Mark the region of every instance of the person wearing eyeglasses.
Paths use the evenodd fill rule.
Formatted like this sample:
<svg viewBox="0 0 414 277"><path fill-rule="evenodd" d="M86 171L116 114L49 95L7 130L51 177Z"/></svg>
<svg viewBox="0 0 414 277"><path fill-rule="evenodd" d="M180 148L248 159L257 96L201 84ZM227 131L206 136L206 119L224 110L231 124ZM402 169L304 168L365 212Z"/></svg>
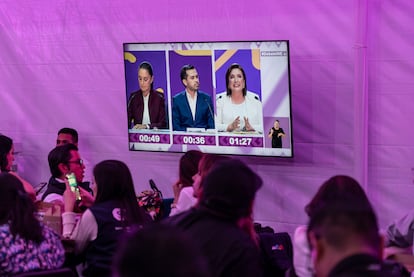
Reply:
<svg viewBox="0 0 414 277"><path fill-rule="evenodd" d="M74 174L79 188L82 199L80 203L77 203L81 206L89 206L93 202L92 191L89 186L89 182L83 182L85 167L76 145L72 144L64 144L66 145L57 146L49 153L48 158L49 165L52 176L49 180L47 188L42 197L43 202L63 204L63 196L66 186L65 182L67 174L72 173Z"/></svg>
<svg viewBox="0 0 414 277"><path fill-rule="evenodd" d="M79 148L78 141L79 143L79 135L77 130L73 128L69 127L64 127L59 130L57 134L56 141L56 145L54 146L59 146L64 145L69 143L73 144ZM90 160L83 157L83 163L88 170L85 171L83 180L91 181L92 179L92 173L90 169L92 168ZM42 193L43 192L45 191L41 189Z"/></svg>

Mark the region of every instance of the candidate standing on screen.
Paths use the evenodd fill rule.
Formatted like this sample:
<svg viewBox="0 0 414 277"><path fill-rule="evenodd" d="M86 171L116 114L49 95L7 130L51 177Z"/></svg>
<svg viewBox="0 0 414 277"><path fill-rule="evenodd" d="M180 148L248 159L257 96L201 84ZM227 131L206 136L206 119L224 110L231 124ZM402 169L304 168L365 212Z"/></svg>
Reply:
<svg viewBox="0 0 414 277"><path fill-rule="evenodd" d="M271 128L269 132L268 137L271 138L272 144L272 148L282 148L282 139L285 135L284 131L283 130L280 126L280 124L279 120L275 120L273 127Z"/></svg>
<svg viewBox="0 0 414 277"><path fill-rule="evenodd" d="M216 95L216 105L217 111L216 126L218 131L235 132L254 132L263 133L262 104L257 94L247 91L246 76L244 69L238 64L234 63L228 69L226 73L226 91Z"/></svg>
<svg viewBox="0 0 414 277"><path fill-rule="evenodd" d="M173 97L172 117L173 127L173 131L187 131L187 128L195 128L214 129L214 112L211 97L207 94L198 90L200 85L199 76L196 68L192 65L184 65L181 70L180 75L182 82L186 89Z"/></svg>
<svg viewBox="0 0 414 277"><path fill-rule="evenodd" d="M139 90L131 94L128 103L128 116L129 128L140 129L163 129L167 128L166 117L165 99L163 94L153 89L153 84L154 78L152 65L148 62L143 62L139 65L138 74Z"/></svg>

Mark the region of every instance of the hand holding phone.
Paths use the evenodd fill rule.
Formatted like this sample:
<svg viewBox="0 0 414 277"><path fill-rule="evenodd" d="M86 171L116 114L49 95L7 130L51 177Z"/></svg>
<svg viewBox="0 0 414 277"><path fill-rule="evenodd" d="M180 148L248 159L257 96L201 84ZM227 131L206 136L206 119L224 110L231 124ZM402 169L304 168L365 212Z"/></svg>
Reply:
<svg viewBox="0 0 414 277"><path fill-rule="evenodd" d="M68 180L68 182L72 192L74 192L76 197L76 200L82 200L80 193L80 191L77 183L76 178L74 173L69 173L65 175Z"/></svg>

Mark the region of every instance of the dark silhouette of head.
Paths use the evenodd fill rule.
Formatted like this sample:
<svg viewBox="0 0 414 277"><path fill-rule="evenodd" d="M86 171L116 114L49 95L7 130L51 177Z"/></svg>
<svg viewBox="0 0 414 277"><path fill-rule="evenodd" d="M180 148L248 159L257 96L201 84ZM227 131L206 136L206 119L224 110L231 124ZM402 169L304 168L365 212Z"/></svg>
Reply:
<svg viewBox="0 0 414 277"><path fill-rule="evenodd" d="M59 146L57 146L49 152L48 156L48 160L50 171L52 175L52 177L57 178L61 178L63 173L59 167L59 164L68 164L71 158L71 151L78 151L78 149L76 145L69 143L68 144L64 144Z"/></svg>
<svg viewBox="0 0 414 277"><path fill-rule="evenodd" d="M213 166L211 170L201 182L202 192L200 199L200 207L207 210L216 215L231 220L235 221L241 218L251 216L253 203L257 191L262 185L262 179L253 171L249 167L239 160L235 159L230 159L218 162Z"/></svg>
<svg viewBox="0 0 414 277"><path fill-rule="evenodd" d="M314 260L314 267L319 276L324 276L332 269L332 265L339 261L347 255L354 254L369 254L376 257L380 257L382 246L376 214L364 191L355 179L347 176L334 176L325 182L321 187L306 209L310 217L308 228L308 235L311 246L316 250L316 257ZM333 261L335 256L338 260ZM332 253L337 253L337 255L332 255Z"/></svg>
<svg viewBox="0 0 414 277"><path fill-rule="evenodd" d="M187 187L192 186L193 181L192 177L198 172L198 166L200 161L203 156L203 152L196 150L189 150L180 158L179 167L179 175L180 183L184 186L182 187Z"/></svg>
<svg viewBox="0 0 414 277"><path fill-rule="evenodd" d="M129 169L126 164L121 161L115 160L104 160L96 165L93 170L94 177L97 188L95 203L99 203L111 200L117 201L121 206L121 214L127 226L134 223L142 223L148 219L143 210L138 205L135 191L132 177Z"/></svg>
<svg viewBox="0 0 414 277"><path fill-rule="evenodd" d="M72 143L76 145L78 144L78 133L75 129L66 127L64 128L63 128L58 131L58 137L56 143L57 146L69 143ZM69 135L69 139L66 137L63 135Z"/></svg>
<svg viewBox="0 0 414 277"><path fill-rule="evenodd" d="M198 172L196 171L197 175L193 180L194 196L199 199L202 193L202 181L209 172L210 172L214 165L221 161L227 160L231 159L227 156L222 155L207 153L205 153L199 162L198 167Z"/></svg>

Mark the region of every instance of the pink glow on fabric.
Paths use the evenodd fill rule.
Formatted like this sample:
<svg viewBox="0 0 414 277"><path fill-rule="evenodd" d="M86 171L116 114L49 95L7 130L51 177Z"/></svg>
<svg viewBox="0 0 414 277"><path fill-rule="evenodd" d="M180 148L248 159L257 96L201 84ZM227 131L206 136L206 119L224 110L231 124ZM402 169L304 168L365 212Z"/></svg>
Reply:
<svg viewBox="0 0 414 277"><path fill-rule="evenodd" d="M303 208L323 181L335 174L348 174L358 179L366 189L378 212L381 224L385 225L411 208L414 193L413 176L414 139L412 103L414 103L414 61L413 24L414 4L411 0L391 1L369 0L311 1L302 0L294 1L254 0L240 1L173 1L163 0L150 2L97 0L23 1L4 0L0 4L0 132L12 137L21 153L17 158L20 173L34 184L47 180L50 174L47 163L47 154L54 147L57 129L67 126L76 128L80 134L80 152L89 163L88 171L96 163L104 159L113 158L124 160L133 172L137 192L147 189L149 179L154 179L166 196L172 196L171 186L177 177L179 154L129 152L127 143L125 93L122 42L202 41L290 39L294 154L294 159L240 157L263 176L264 185L258 195L255 210L256 219L281 231L290 231L298 225L307 222Z"/></svg>

